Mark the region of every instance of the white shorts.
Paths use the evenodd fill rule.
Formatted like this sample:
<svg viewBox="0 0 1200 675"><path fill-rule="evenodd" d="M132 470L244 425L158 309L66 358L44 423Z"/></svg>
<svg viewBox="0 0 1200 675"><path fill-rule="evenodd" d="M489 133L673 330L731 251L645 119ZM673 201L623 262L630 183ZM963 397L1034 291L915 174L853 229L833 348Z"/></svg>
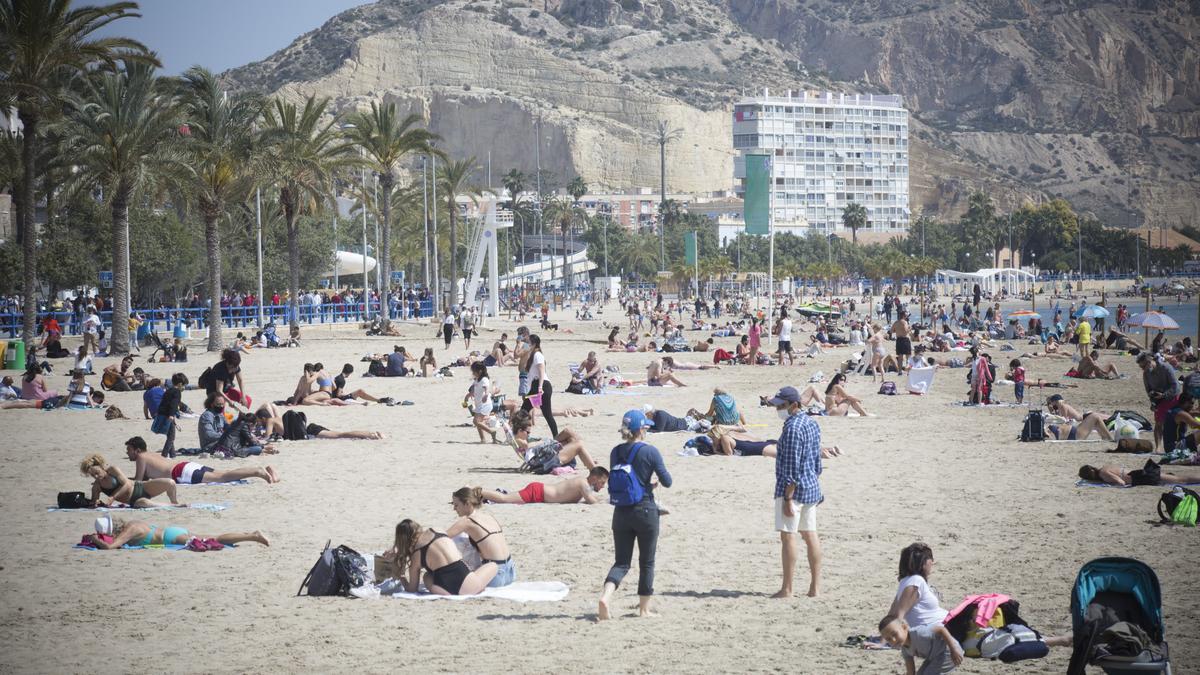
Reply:
<svg viewBox="0 0 1200 675"><path fill-rule="evenodd" d="M814 533L817 529L817 504L802 504L793 502L793 514L790 518L784 514L784 497L776 497L775 502L775 531L793 533L810 531Z"/></svg>

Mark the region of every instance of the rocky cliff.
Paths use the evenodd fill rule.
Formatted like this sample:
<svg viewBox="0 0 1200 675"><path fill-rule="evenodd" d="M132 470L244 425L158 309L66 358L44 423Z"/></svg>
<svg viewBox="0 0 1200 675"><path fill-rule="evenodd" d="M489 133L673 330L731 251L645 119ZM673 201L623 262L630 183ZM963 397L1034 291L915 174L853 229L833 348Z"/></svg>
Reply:
<svg viewBox="0 0 1200 675"><path fill-rule="evenodd" d="M450 153L491 158L494 178L513 167L532 170L538 153L543 167L563 177L579 174L596 186L657 185L656 121L665 120L682 134L668 145L668 180L673 190L702 191L728 189L732 183L731 103L741 95L761 88L899 92L911 111L913 203L927 211L951 215L963 206L968 191L981 187L997 193L1002 209L1030 195L1059 195L1118 224L1136 221L1173 224L1200 220L1200 2L1193 0L957 0L417 0L381 0L340 14L268 59L225 74L234 86L293 97L314 93L332 96L340 110L362 106L372 99L389 99L426 116Z"/></svg>

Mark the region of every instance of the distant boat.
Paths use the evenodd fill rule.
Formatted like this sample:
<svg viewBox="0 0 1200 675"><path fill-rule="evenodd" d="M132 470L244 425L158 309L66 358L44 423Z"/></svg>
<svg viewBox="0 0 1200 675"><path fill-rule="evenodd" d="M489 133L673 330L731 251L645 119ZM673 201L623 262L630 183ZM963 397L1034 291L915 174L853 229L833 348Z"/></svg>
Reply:
<svg viewBox="0 0 1200 675"><path fill-rule="evenodd" d="M795 311L804 316L821 316L840 317L841 313L840 309L827 303L813 302L796 307Z"/></svg>

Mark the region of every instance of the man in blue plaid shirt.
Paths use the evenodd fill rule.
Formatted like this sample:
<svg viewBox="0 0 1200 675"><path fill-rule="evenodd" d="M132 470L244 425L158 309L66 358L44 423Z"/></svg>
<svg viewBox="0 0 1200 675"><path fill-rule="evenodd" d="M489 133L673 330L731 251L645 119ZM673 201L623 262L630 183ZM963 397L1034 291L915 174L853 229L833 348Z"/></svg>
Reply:
<svg viewBox="0 0 1200 675"><path fill-rule="evenodd" d="M768 403L774 406L784 422L777 449L776 464L775 507L776 530L780 532L782 553L783 573L782 588L772 597L787 598L793 596L793 579L797 556L795 536L798 531L805 542L811 575L808 597L818 596L821 559L821 553L816 524L816 508L823 500L818 477L822 470L819 427L802 409L799 392L791 386L781 389Z"/></svg>

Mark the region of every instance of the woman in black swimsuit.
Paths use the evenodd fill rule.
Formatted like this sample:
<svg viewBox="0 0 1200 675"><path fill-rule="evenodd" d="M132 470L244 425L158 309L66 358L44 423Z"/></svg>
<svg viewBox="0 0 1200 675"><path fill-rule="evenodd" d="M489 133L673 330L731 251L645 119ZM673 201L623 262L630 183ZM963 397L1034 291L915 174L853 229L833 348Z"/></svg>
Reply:
<svg viewBox="0 0 1200 675"><path fill-rule="evenodd" d="M463 487L452 494L452 505L459 518L445 531L450 538L465 533L473 547L477 550L483 562L496 564L497 572L488 584L489 587L500 587L510 585L515 579L515 568L503 530L498 521L492 514L481 510L483 503L483 490L478 487L473 488Z"/></svg>
<svg viewBox="0 0 1200 675"><path fill-rule="evenodd" d="M473 572L467 567L453 542L446 534L423 528L412 519L404 519L396 526L393 553L396 568L402 571L408 569L407 578L402 579L406 592L417 592L422 581L428 592L440 595L476 595L482 591L496 574L497 566L492 562L485 562L480 568ZM423 567L427 571L422 580L421 572Z"/></svg>

